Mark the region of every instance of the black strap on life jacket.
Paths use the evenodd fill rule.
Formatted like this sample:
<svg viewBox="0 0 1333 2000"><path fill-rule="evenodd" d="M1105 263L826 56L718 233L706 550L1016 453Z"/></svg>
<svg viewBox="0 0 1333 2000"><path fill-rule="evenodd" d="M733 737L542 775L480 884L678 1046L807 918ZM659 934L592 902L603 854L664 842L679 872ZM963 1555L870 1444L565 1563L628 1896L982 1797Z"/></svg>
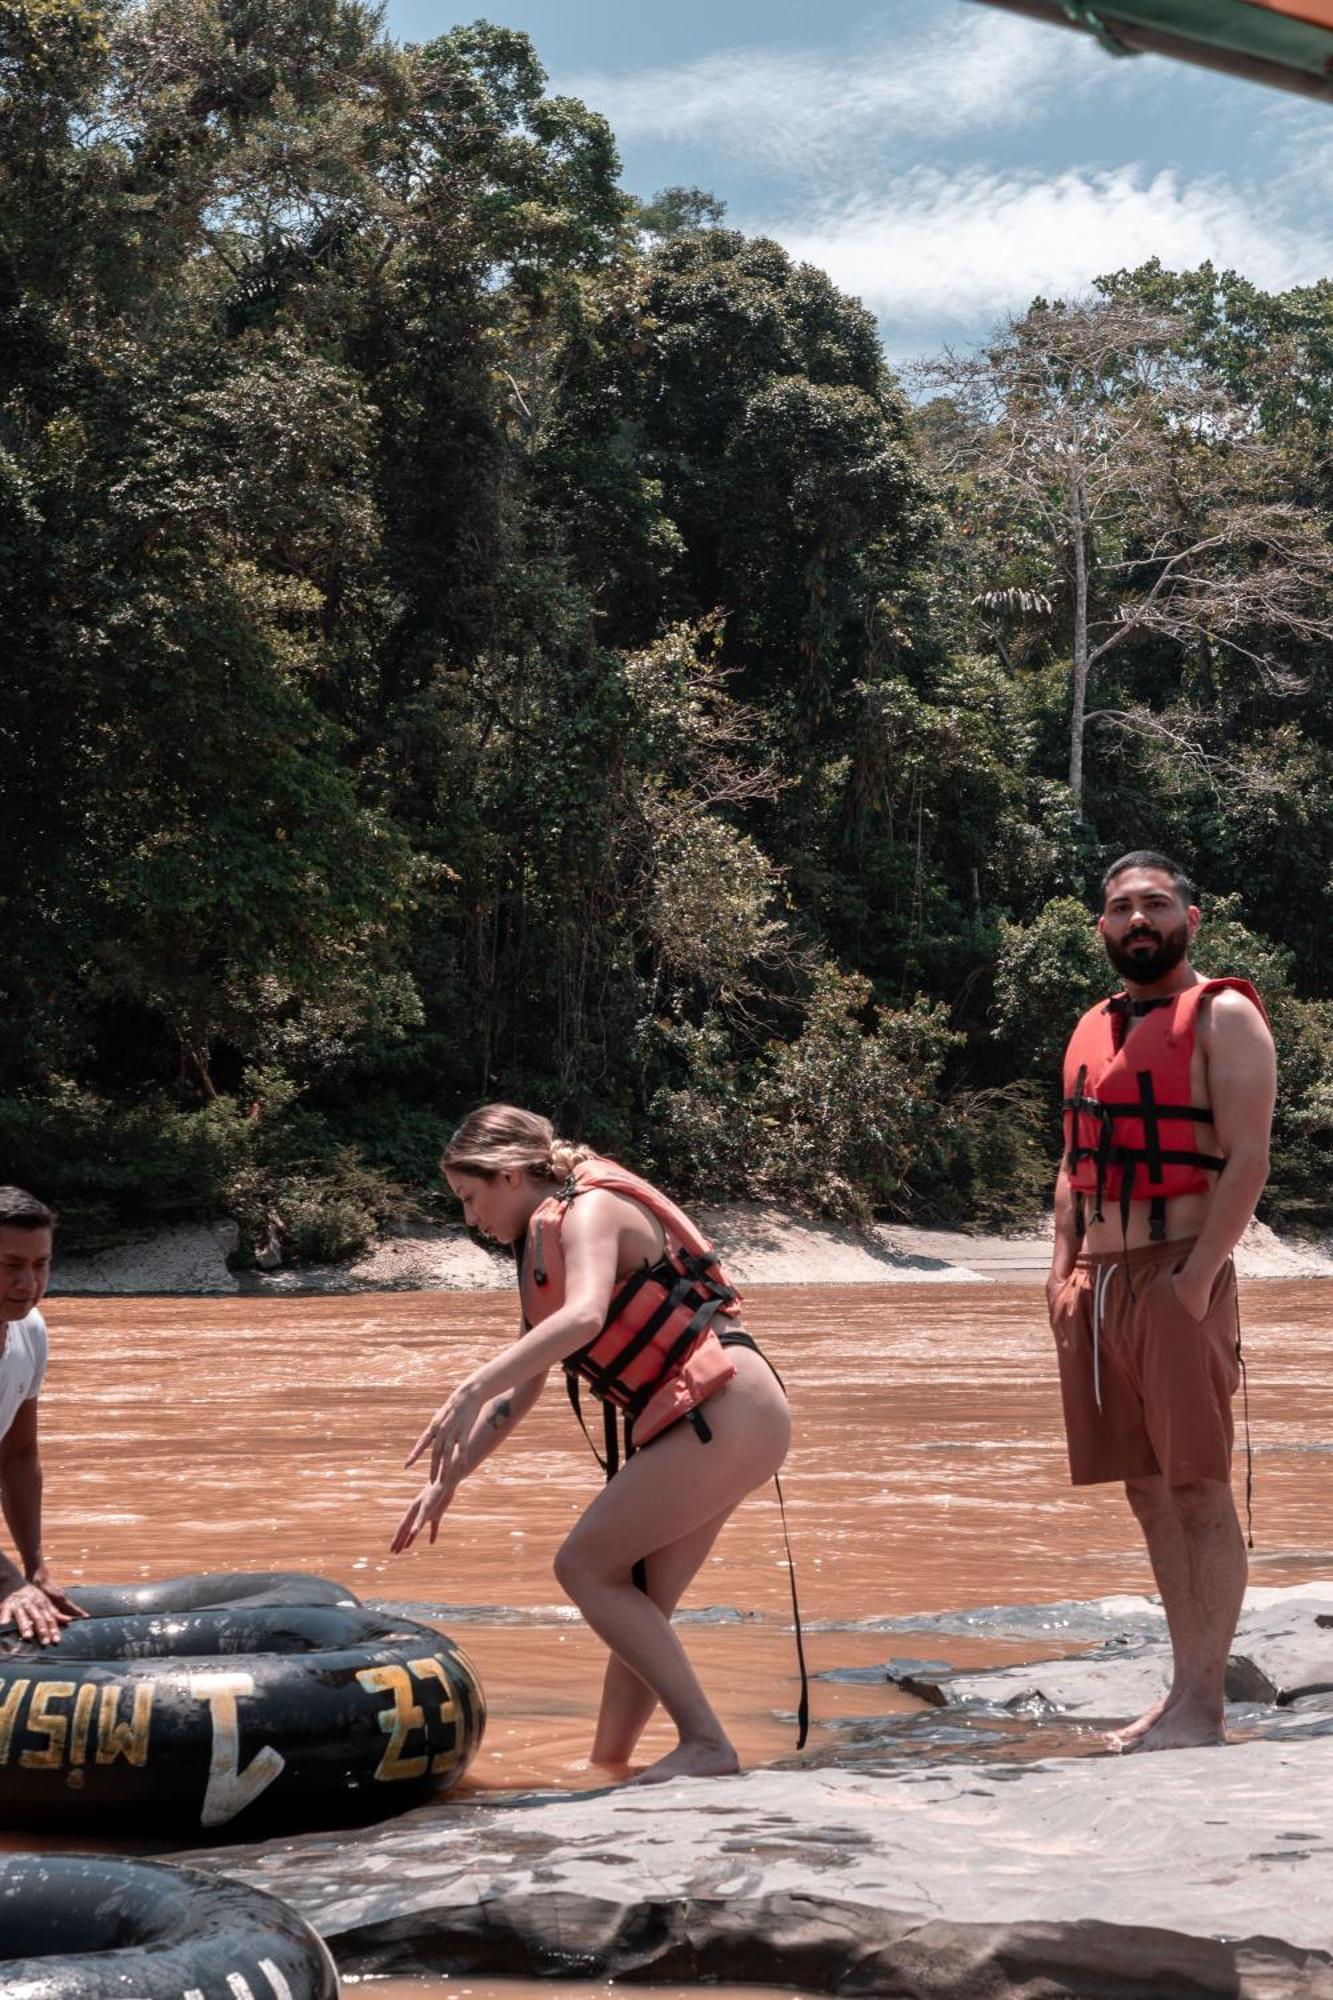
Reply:
<svg viewBox="0 0 1333 2000"><path fill-rule="evenodd" d="M797 1751L804 1748L808 1737L809 1719L809 1680L803 1644L803 1632L799 1606L794 1564L785 1509L785 1502L779 1476L775 1471L774 1484L779 1506L789 1580L800 1685L797 1718L798 1730ZM785 1383L773 1363L748 1333L742 1328L730 1328L719 1332L719 1339L724 1348L733 1345L745 1345L760 1355L785 1393ZM705 1442L711 1437L711 1433L701 1433ZM701 1416L703 1412L695 1411L690 1416Z"/></svg>
<svg viewBox="0 0 1333 2000"><path fill-rule="evenodd" d="M800 1751L807 1743L809 1725L809 1680L803 1645L803 1634L798 1599L794 1565L785 1510L785 1503L779 1476L774 1473L774 1484L778 1500L788 1569L800 1687L797 1716L798 1734L796 1749Z"/></svg>
<svg viewBox="0 0 1333 2000"><path fill-rule="evenodd" d="M563 1360L567 1383L578 1373L604 1403L618 1404L632 1422L724 1308L736 1303L739 1295L725 1281L715 1256L691 1253L683 1247L674 1253L667 1248L657 1262L632 1273L610 1302L602 1329L588 1346ZM663 1296L611 1363L603 1364L593 1358L591 1350L646 1285L656 1285ZM626 1372L649 1346L672 1316L684 1307L692 1317L668 1349L655 1376L633 1389L625 1378ZM533 1279L538 1286L546 1282L542 1223L538 1221L533 1228ZM563 1213L586 1191L572 1174L560 1187L556 1197ZM518 1258L521 1278L524 1257L520 1248Z"/></svg>
<svg viewBox="0 0 1333 2000"><path fill-rule="evenodd" d="M604 1453L599 1451L585 1420L582 1410L578 1375L568 1370L565 1377L567 1394L576 1418L607 1480L618 1470L621 1458L618 1428L622 1415L615 1406L609 1403L603 1404Z"/></svg>
<svg viewBox="0 0 1333 2000"><path fill-rule="evenodd" d="M1087 1068L1080 1066L1071 1094L1063 1102L1063 1109L1072 1113L1070 1145L1065 1160L1072 1175L1083 1160L1093 1160L1096 1170L1092 1222L1104 1222L1103 1203L1109 1168L1116 1165L1122 1169L1120 1200L1122 1223L1126 1230L1134 1183L1141 1166L1149 1183L1160 1180L1165 1165L1185 1165L1219 1173L1225 1160L1190 1149L1162 1145L1161 1123L1168 1119L1213 1125L1211 1109L1158 1102L1150 1070L1136 1072L1137 1099L1111 1102L1086 1094ZM1165 1239L1165 1197L1159 1193L1150 1195L1150 1240ZM1116 1120L1142 1122L1144 1145L1132 1147L1116 1138ZM1079 1144L1079 1117L1094 1119L1098 1128L1096 1145Z"/></svg>
<svg viewBox="0 0 1333 2000"><path fill-rule="evenodd" d="M1070 1146L1065 1159L1071 1175L1084 1159L1096 1164L1092 1222L1104 1223L1103 1201L1110 1168L1120 1168L1119 1211L1123 1242L1127 1245L1131 1205L1140 1168L1149 1187L1149 1241L1166 1241L1166 1196L1150 1186L1161 1179L1166 1165L1184 1165L1216 1173L1225 1165L1224 1159L1185 1148L1172 1148L1162 1145L1162 1120L1173 1119L1213 1125L1211 1109L1157 1102L1151 1070L1136 1071L1137 1098L1113 1103L1087 1094L1087 1065L1081 1065L1071 1095L1064 1100L1063 1109L1072 1113ZM1108 1002L1105 1010L1112 1018L1113 1041L1122 1048L1129 1022L1173 1002L1175 995L1139 1000L1122 993ZM1139 1122L1143 1129L1143 1145L1131 1147L1116 1137L1116 1120ZM1096 1145L1080 1145L1078 1119L1085 1116L1097 1122ZM1080 1240L1085 1230L1085 1211L1081 1194L1075 1193L1075 1228ZM1125 1276L1133 1297L1132 1275L1126 1259Z"/></svg>
<svg viewBox="0 0 1333 2000"><path fill-rule="evenodd" d="M1153 1096L1151 1072L1138 1072L1139 1098L1125 1102L1108 1102L1086 1095L1081 1088L1064 1101L1064 1109L1096 1120L1099 1128L1096 1145L1079 1145L1076 1124L1066 1160L1072 1172L1085 1159L1093 1160L1097 1168L1092 1221L1105 1221L1102 1209L1108 1170L1113 1165L1125 1169L1122 1179L1122 1201L1127 1188L1131 1199L1133 1183L1141 1166L1148 1181L1160 1180L1164 1165L1186 1165L1217 1172L1225 1165L1225 1159L1190 1149L1164 1146L1161 1141L1161 1122L1168 1119L1212 1125L1212 1111L1192 1106L1159 1103ZM1144 1145L1133 1147L1115 1138L1116 1120L1142 1121L1144 1128Z"/></svg>
<svg viewBox="0 0 1333 2000"><path fill-rule="evenodd" d="M665 1253L656 1264L634 1272L611 1301L603 1329L587 1347L564 1359L566 1376L581 1375L602 1401L617 1404L633 1420L706 1332L718 1314L738 1300L734 1288L726 1283L714 1261L683 1251ZM605 1331L619 1319L630 1302L649 1284L663 1293L656 1307L610 1363L598 1363L590 1352ZM655 1375L635 1389L626 1379L628 1369L647 1349L667 1322L683 1308L691 1317L669 1346Z"/></svg>
<svg viewBox="0 0 1333 2000"><path fill-rule="evenodd" d="M632 1419L607 1400L602 1405L605 1456L599 1452L583 1417L577 1374L568 1370L565 1377L568 1396L576 1417L608 1483L614 1478L623 1459L627 1463L635 1449L632 1439ZM632 1565L632 1579L635 1586L646 1595L647 1587L646 1562L641 1558Z"/></svg>

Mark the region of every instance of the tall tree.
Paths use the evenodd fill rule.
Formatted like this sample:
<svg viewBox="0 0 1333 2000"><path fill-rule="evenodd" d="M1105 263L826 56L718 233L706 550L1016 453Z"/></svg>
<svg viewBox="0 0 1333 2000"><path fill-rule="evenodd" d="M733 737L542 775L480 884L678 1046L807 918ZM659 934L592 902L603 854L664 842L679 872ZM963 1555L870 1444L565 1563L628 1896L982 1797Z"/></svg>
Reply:
<svg viewBox="0 0 1333 2000"><path fill-rule="evenodd" d="M976 509L994 528L978 603L986 612L1005 607L1008 592L1025 588L1055 600L1069 645L1068 783L1076 805L1083 801L1086 727L1093 720L1140 733L1170 732L1146 705L1089 710L1090 691L1112 656L1132 641L1161 641L1179 654L1226 655L1277 687L1289 681L1287 654L1333 636L1328 604L1333 552L1321 520L1286 496L1283 451L1255 430L1223 382L1199 367L1185 349L1180 322L1139 304L1111 299L1069 306L1038 304L979 357L948 358L924 371L926 380L951 400L953 418L935 427L943 471L959 479L959 506Z"/></svg>

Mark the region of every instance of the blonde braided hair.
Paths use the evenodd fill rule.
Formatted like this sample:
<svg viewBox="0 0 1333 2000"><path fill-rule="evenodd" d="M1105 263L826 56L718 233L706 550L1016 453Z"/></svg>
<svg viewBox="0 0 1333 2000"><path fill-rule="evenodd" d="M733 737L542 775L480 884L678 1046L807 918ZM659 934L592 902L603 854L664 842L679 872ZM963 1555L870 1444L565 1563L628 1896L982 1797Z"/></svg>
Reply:
<svg viewBox="0 0 1333 2000"><path fill-rule="evenodd" d="M508 1104L483 1104L465 1118L446 1144L440 1166L490 1179L504 1171L523 1171L558 1184L568 1179L579 1162L595 1157L593 1148L558 1137L549 1119Z"/></svg>

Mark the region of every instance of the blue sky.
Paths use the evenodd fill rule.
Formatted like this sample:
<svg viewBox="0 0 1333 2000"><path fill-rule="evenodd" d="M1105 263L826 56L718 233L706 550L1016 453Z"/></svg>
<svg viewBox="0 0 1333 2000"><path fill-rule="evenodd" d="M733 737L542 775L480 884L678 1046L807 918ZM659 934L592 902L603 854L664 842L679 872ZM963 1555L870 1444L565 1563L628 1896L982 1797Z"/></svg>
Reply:
<svg viewBox="0 0 1333 2000"><path fill-rule="evenodd" d="M730 225L775 238L872 308L895 360L973 343L1038 293L1073 295L1099 273L1156 256L1177 269L1211 258L1275 290L1333 273L1333 108L1150 57L1112 60L1087 38L963 0L800 0L675 0L673 7L612 0L492 0L486 16L530 34L556 91L575 93L607 116L618 138L627 189L645 195L673 182L700 185L726 201ZM427 0L389 0L388 30L401 40L426 40L462 17Z"/></svg>

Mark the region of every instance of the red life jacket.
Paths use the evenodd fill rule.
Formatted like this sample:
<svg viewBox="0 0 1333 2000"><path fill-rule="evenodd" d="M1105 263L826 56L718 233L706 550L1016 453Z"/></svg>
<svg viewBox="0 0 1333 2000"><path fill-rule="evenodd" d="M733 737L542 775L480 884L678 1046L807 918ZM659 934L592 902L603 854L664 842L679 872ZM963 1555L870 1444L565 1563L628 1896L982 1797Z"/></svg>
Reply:
<svg viewBox="0 0 1333 2000"><path fill-rule="evenodd" d="M1103 1222L1103 1196L1118 1198L1123 1226L1127 1226L1131 1201L1150 1201L1150 1238L1165 1239L1165 1203L1174 1197L1203 1191L1225 1163L1223 1156L1199 1150L1197 1127L1213 1124L1211 1110L1190 1104L1190 1080L1198 1007L1206 994L1229 988L1244 993L1267 1019L1256 989L1243 978L1208 979L1164 998L1136 1002L1123 992L1087 1011L1074 1030L1064 1057L1065 1165L1081 1216L1084 1195L1094 1196L1092 1221ZM1127 1040L1125 1031L1131 1016L1141 1017Z"/></svg>
<svg viewBox="0 0 1333 2000"><path fill-rule="evenodd" d="M600 1399L624 1413L627 1429L639 1419L636 1442L645 1443L678 1416L687 1415L734 1374L734 1365L723 1357L711 1329L717 1316L736 1317L741 1297L724 1275L712 1247L680 1209L652 1185L610 1159L595 1157L577 1164L571 1177L533 1213L519 1256L520 1288L525 1320L533 1326L557 1310L565 1300L565 1264L561 1235L563 1219L573 1201L592 1189L605 1189L634 1201L661 1222L665 1239L664 1255L653 1265L632 1273L612 1298L603 1327L593 1340L563 1362L577 1411L577 1380L585 1380Z"/></svg>

